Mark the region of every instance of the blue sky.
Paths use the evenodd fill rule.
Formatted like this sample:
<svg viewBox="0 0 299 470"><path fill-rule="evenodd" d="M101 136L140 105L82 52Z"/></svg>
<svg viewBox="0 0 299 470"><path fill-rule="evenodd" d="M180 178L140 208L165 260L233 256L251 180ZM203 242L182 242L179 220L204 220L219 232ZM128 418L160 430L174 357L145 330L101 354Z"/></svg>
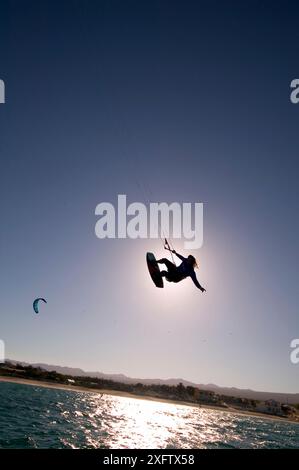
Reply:
<svg viewBox="0 0 299 470"><path fill-rule="evenodd" d="M299 107L290 103L290 80L299 76L297 11L292 2L196 2L165 1L137 2L30 1L1 3L0 25L0 77L6 83L6 104L0 106L0 200L1 220L0 243L0 337L5 341L7 357L36 362L45 362L140 377L182 377L196 382L276 391L299 392L299 368L290 362L290 340L299 336L298 307L298 137ZM146 250L164 256L161 242L148 240L98 240L94 234L96 204L105 201L115 203L118 194L127 194L129 202L144 201L138 182L151 188L155 201L204 202L204 246L193 254L200 259L199 280L208 291L204 296L187 280L159 291L151 284L145 264ZM39 295L49 300L38 317L32 310L32 300ZM185 255L182 239L174 246Z"/></svg>

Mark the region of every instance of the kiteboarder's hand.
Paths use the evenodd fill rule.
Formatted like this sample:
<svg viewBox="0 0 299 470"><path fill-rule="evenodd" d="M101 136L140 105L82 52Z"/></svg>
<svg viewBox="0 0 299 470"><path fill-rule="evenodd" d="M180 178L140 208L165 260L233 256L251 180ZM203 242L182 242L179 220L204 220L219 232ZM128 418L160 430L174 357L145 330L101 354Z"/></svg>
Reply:
<svg viewBox="0 0 299 470"><path fill-rule="evenodd" d="M171 250L173 254L176 254L176 251L175 250Z"/></svg>

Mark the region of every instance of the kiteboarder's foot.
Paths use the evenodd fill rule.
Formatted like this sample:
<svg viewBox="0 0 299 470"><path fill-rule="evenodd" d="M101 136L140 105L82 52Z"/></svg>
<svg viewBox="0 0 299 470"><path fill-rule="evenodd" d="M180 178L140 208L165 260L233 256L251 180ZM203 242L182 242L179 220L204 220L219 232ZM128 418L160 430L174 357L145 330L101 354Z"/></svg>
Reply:
<svg viewBox="0 0 299 470"><path fill-rule="evenodd" d="M206 292L206 289L202 288L201 287L201 291L202 293Z"/></svg>

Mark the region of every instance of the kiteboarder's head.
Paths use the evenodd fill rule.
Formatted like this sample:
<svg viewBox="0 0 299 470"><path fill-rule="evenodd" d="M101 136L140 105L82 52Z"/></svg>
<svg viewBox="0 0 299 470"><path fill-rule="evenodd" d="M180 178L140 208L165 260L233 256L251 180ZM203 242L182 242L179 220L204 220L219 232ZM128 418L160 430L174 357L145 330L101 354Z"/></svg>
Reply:
<svg viewBox="0 0 299 470"><path fill-rule="evenodd" d="M197 268L198 267L195 257L191 255L188 256L188 261L190 265L194 268Z"/></svg>

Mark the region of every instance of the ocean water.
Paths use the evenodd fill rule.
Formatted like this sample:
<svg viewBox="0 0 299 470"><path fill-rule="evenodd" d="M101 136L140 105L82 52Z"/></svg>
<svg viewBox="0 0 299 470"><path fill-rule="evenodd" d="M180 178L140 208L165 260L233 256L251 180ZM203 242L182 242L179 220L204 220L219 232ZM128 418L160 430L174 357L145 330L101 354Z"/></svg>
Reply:
<svg viewBox="0 0 299 470"><path fill-rule="evenodd" d="M9 383L0 383L0 448L103 448L118 449L122 448L137 449L155 448L160 449L191 448L299 448L299 425L280 421L250 417L225 412L145 400L55 389Z"/></svg>

